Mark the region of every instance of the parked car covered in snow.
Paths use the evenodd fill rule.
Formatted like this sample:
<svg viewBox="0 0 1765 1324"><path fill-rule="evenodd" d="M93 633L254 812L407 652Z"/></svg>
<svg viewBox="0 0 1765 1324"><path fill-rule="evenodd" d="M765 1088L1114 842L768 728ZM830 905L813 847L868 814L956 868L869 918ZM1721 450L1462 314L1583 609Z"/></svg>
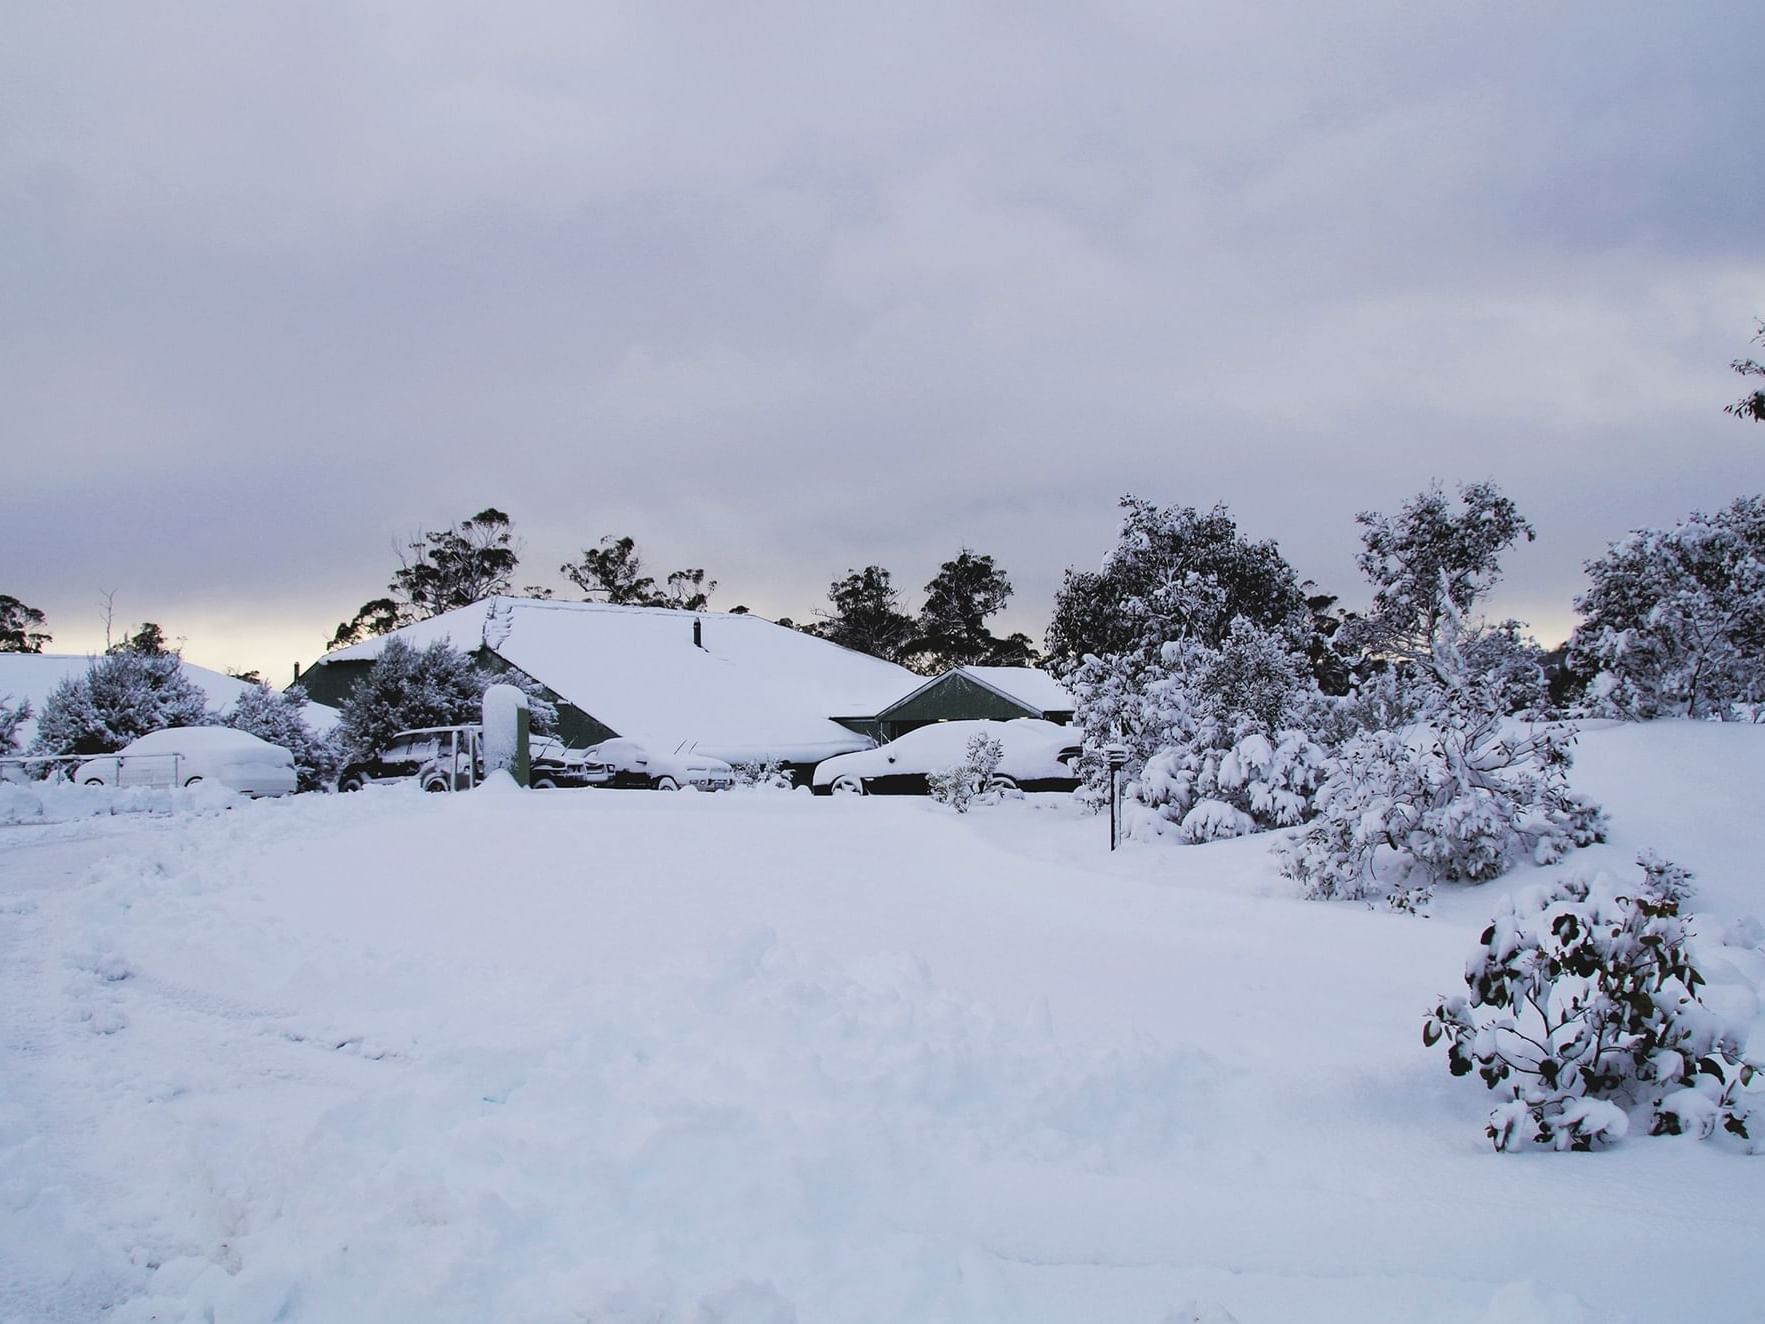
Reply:
<svg viewBox="0 0 1765 1324"><path fill-rule="evenodd" d="M669 754L652 749L633 739L617 736L588 748L584 754L590 761L607 764L610 774L605 784L614 787L639 787L664 790L678 790L689 785L702 790L726 789L734 785L734 768L722 759L690 752Z"/></svg>
<svg viewBox="0 0 1765 1324"><path fill-rule="evenodd" d="M553 737L533 737L529 745L530 785L537 789L606 785L614 774L607 763L591 757L586 750L569 748Z"/></svg>
<svg viewBox="0 0 1765 1324"><path fill-rule="evenodd" d="M217 726L168 728L143 735L115 753L92 758L78 765L73 777L79 784L118 787L169 787L211 782L254 797L293 794L298 780L291 751L243 731Z"/></svg>
<svg viewBox="0 0 1765 1324"><path fill-rule="evenodd" d="M813 773L812 790L817 794L837 793L915 795L928 793L928 775L964 761L971 737L984 733L999 740L1003 753L990 783L994 788L1026 791L1072 791L1081 782L1074 765L1080 753L1077 731L1042 719L1023 718L1006 721L970 720L940 722L917 728L878 748L839 755L820 762Z"/></svg>
<svg viewBox="0 0 1765 1324"><path fill-rule="evenodd" d="M481 774L479 727L469 725L417 729L396 733L385 745L367 757L345 765L338 776L339 791L356 791L371 782L391 782L418 779L426 791L464 789Z"/></svg>

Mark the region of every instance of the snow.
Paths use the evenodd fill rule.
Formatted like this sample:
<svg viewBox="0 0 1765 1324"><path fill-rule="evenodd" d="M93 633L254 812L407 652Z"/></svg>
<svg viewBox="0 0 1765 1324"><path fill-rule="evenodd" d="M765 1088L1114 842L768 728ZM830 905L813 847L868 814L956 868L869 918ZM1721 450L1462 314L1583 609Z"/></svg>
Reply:
<svg viewBox="0 0 1765 1324"><path fill-rule="evenodd" d="M566 1321L759 1324L860 1321L1584 1321L1757 1319L1765 1166L1716 1143L1632 1135L1601 1155L1494 1155L1480 1132L1492 1098L1419 1044L1426 1006L1455 986L1499 895L1561 872L1529 869L1480 888L1442 888L1431 919L1294 899L1260 835L1201 846L1130 842L1111 855L1105 825L1066 797L1029 796L957 817L916 799L512 791L318 796L0 828L0 1320ZM1607 800L1613 838L1568 862L1623 874L1644 845L1694 869L1701 956L1736 1006L1758 1014L1765 728L1659 723L1587 730L1579 744L1575 786Z"/></svg>
<svg viewBox="0 0 1765 1324"><path fill-rule="evenodd" d="M84 676L94 658L81 654L46 654L0 653L0 699L29 700L34 716L19 726L20 749L28 748L36 730L36 719L53 690L64 678ZM181 660L182 671L205 693L208 706L224 717L249 686L248 682ZM317 736L332 730L340 716L335 709L310 702L303 710L304 720Z"/></svg>
<svg viewBox="0 0 1765 1324"><path fill-rule="evenodd" d="M438 639L469 652L496 637L496 653L614 731L662 752L691 750L734 762L768 756L810 762L872 743L830 719L837 716L871 716L924 681L905 669L751 615L495 597L329 654L317 664L376 657L388 638L401 637L418 649ZM702 646L694 643L694 620L699 623Z"/></svg>

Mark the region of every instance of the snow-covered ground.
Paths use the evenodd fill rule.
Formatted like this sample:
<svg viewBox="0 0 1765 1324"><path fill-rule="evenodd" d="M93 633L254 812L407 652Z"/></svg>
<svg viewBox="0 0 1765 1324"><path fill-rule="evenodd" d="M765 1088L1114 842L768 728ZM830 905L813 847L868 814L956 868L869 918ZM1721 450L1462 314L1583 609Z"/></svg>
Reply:
<svg viewBox="0 0 1765 1324"><path fill-rule="evenodd" d="M1104 823L1059 800L1014 801L959 817L927 802L764 793L477 792L448 798L386 788L217 809L203 801L0 829L0 1320L591 1321L602 1324L1026 1321L1753 1321L1765 1316L1765 1161L1713 1143L1636 1136L1604 1154L1492 1154L1480 1130L1491 1099L1419 1043L1423 1011L1460 973L1497 893L1537 875L1442 894L1430 919L1292 900L1259 838L1195 847L1133 844L1109 856ZM1588 730L1575 780L1612 810L1613 839L1570 863L1623 871L1645 844L1697 871L1702 959L1726 1011L1756 1015L1765 958L1734 922L1765 911L1765 728L1658 724Z"/></svg>

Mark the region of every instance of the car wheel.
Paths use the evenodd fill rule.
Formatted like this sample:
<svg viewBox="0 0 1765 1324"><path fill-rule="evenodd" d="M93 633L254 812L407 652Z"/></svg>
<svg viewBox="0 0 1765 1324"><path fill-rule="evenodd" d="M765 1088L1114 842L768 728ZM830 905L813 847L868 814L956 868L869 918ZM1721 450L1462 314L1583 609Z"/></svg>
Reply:
<svg viewBox="0 0 1765 1324"><path fill-rule="evenodd" d="M994 774L988 781L988 791L1010 794L1018 791L1018 785L1012 777L1002 774Z"/></svg>
<svg viewBox="0 0 1765 1324"><path fill-rule="evenodd" d="M553 778L549 776L540 776L532 780L530 784L533 789L554 789L558 786L558 782Z"/></svg>
<svg viewBox="0 0 1765 1324"><path fill-rule="evenodd" d="M199 784L204 780L202 776L196 775L187 779L183 785L187 788Z"/></svg>
<svg viewBox="0 0 1765 1324"><path fill-rule="evenodd" d="M88 778L84 784L88 786L104 786L106 783L100 778Z"/></svg>
<svg viewBox="0 0 1765 1324"><path fill-rule="evenodd" d="M442 779L438 778L434 778L424 784L424 791L430 793L445 793L448 789L447 783Z"/></svg>
<svg viewBox="0 0 1765 1324"><path fill-rule="evenodd" d="M831 786L832 793L862 796L868 793L862 779L856 776L847 774L835 778Z"/></svg>
<svg viewBox="0 0 1765 1324"><path fill-rule="evenodd" d="M671 776L664 776L656 780L655 789L663 791L677 791L681 788L677 779Z"/></svg>
<svg viewBox="0 0 1765 1324"><path fill-rule="evenodd" d="M342 792L353 792L361 790L365 784L365 780L360 774L354 774L345 778L339 783L338 790Z"/></svg>

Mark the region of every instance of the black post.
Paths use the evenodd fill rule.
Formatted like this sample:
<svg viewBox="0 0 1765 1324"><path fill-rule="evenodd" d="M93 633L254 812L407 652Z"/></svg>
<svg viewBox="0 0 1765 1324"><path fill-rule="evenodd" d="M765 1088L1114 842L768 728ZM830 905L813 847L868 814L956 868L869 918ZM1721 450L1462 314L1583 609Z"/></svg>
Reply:
<svg viewBox="0 0 1765 1324"><path fill-rule="evenodd" d="M1117 786L1118 770L1113 764L1110 768L1110 848L1112 852L1116 850L1118 838L1117 809L1118 797Z"/></svg>

